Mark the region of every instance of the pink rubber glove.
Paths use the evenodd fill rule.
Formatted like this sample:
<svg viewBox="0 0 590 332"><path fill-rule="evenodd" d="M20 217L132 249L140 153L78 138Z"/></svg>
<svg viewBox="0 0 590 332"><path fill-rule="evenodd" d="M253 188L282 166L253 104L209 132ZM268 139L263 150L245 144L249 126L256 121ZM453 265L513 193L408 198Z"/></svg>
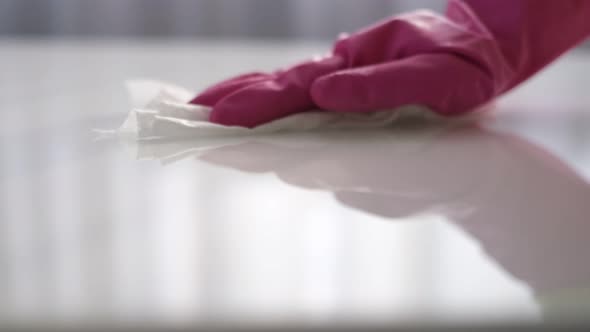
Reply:
<svg viewBox="0 0 590 332"><path fill-rule="evenodd" d="M268 74L260 73L245 75L220 83L195 98L191 103L213 106L211 121L220 124L253 127L289 115L314 109L344 112L366 112L385 109L391 109L410 104L423 105L442 115L460 115L473 110L514 87L528 78L568 50L584 40L590 33L590 0L450 0L445 17L426 11L419 11L391 18L338 41L331 55L325 58L303 63L286 70Z"/></svg>

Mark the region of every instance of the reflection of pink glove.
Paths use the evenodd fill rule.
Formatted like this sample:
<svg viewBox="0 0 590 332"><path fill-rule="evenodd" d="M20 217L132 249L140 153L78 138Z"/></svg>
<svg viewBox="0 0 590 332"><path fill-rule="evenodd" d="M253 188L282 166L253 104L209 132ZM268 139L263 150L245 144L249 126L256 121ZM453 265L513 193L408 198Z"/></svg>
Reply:
<svg viewBox="0 0 590 332"><path fill-rule="evenodd" d="M332 54L326 58L307 62L283 71L267 74L260 73L240 76L212 87L191 102L214 107L210 120L220 124L253 127L281 117L317 108L343 112L363 112L394 108L409 104L426 105L441 115L458 115L472 110L517 85L541 69L590 34L590 0L585 0L451 0L444 17L423 10L389 19L338 41Z"/></svg>

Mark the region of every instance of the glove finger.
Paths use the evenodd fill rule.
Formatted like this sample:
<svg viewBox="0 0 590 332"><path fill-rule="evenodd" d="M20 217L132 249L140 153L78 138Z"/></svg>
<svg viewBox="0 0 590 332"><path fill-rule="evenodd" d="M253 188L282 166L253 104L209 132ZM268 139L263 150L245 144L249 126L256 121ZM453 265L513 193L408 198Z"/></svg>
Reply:
<svg viewBox="0 0 590 332"><path fill-rule="evenodd" d="M274 75L262 73L250 73L229 79L215 85L207 89L189 102L192 104L202 105L212 107L223 98L249 85L255 84L274 77Z"/></svg>
<svg viewBox="0 0 590 332"><path fill-rule="evenodd" d="M309 93L310 86L317 78L341 69L344 63L343 59L339 57L331 57L313 61L305 62L279 74L275 78L250 85L229 95L221 100L215 105L210 117L210 121L225 125L247 127L251 128L286 116L311 110L316 108Z"/></svg>
<svg viewBox="0 0 590 332"><path fill-rule="evenodd" d="M285 116L306 111L313 108L313 104L306 90L291 86L286 86L279 83L274 80L271 80L249 86L230 95L216 104L210 116L210 121L216 123L228 126L239 126L252 128Z"/></svg>
<svg viewBox="0 0 590 332"><path fill-rule="evenodd" d="M443 115L457 115L465 113L490 100L496 94L492 77L483 69L453 54L425 54L387 63L336 72L323 77L315 81L311 89L313 100L321 109L340 112L368 112L387 109L393 109L407 105L419 105L426 106Z"/></svg>

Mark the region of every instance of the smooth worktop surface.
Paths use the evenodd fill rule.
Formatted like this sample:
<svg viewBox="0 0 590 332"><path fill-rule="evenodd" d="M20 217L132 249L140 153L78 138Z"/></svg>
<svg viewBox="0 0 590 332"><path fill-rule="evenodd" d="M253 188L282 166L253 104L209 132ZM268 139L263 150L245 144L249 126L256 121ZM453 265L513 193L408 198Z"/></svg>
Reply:
<svg viewBox="0 0 590 332"><path fill-rule="evenodd" d="M157 78L198 90L224 77L253 69L271 69L325 50L320 44L210 42L34 41L0 40L0 265L0 327L17 323L81 323L90 322L188 324L388 324L481 324L515 322L535 323L583 317L590 309L590 54L572 53L531 82L500 101L477 122L451 126L411 121L376 131L295 133L220 141L216 139L135 144L101 136L91 130L118 127L129 108L123 81L132 77Z"/></svg>

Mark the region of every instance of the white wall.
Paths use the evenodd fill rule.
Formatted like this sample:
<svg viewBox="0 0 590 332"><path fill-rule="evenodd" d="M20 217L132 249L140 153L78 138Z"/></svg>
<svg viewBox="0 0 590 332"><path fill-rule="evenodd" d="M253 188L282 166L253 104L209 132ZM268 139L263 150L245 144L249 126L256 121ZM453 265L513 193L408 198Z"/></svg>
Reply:
<svg viewBox="0 0 590 332"><path fill-rule="evenodd" d="M424 7L443 9L445 0L290 0L0 0L0 35L59 35L140 36L199 36L222 37L328 38L332 40L339 32L353 30L370 23L377 19L407 10Z"/></svg>

